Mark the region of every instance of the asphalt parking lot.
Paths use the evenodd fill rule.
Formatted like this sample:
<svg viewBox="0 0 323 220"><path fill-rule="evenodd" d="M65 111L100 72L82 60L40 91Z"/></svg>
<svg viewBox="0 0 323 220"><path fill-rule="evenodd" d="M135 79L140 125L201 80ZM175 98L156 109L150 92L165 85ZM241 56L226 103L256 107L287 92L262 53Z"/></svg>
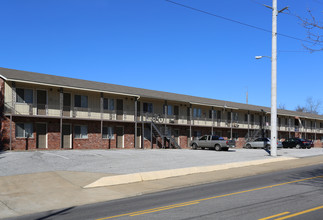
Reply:
<svg viewBox="0 0 323 220"><path fill-rule="evenodd" d="M0 153L0 176L7 176L54 171L62 171L85 172L113 174L123 174L152 171L164 170L190 167L216 165L221 164L266 159L272 158L263 149L231 149L226 152L219 152L212 150L192 150L186 149L176 150L178 149L128 150L122 149L120 150L67 150L45 151L12 152L8 151ZM278 156L291 157L299 158L312 156L323 155L323 148L313 148L311 149L278 149Z"/></svg>

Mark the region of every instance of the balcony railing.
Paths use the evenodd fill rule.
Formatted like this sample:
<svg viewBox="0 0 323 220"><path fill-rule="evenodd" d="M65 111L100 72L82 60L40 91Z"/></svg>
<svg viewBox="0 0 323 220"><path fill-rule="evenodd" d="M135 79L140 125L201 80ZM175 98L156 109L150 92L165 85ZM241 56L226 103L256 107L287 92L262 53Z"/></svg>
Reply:
<svg viewBox="0 0 323 220"><path fill-rule="evenodd" d="M120 111L114 110L103 110L102 114L99 108L84 108L68 106L64 106L61 112L59 105L36 105L25 103L15 103L13 106L12 103L5 103L4 108L4 113L8 114L24 116L41 116L58 117L79 119L112 120L135 122L135 112L127 110ZM153 121L158 123L162 123L184 125L208 126L232 128L237 129L261 129L260 122L257 121L249 122L242 120L230 120L205 117L192 117L185 115L167 115L156 113L143 113L141 114L137 112L137 121L147 121L145 122ZM323 128L310 127L306 128L297 126L277 125L278 131L295 132L323 133ZM270 124L264 122L263 129L270 129Z"/></svg>

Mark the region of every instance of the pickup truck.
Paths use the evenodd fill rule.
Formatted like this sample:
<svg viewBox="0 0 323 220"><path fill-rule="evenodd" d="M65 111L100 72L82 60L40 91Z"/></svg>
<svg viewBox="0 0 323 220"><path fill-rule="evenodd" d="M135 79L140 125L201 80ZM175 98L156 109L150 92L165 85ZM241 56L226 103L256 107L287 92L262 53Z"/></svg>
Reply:
<svg viewBox="0 0 323 220"><path fill-rule="evenodd" d="M193 149L202 148L200 149L209 148L214 148L214 150L219 151L223 150L226 151L230 148L228 147L235 147L235 141L231 140L224 140L224 139L217 136L209 135L205 135L195 140L191 141L190 145L192 148Z"/></svg>

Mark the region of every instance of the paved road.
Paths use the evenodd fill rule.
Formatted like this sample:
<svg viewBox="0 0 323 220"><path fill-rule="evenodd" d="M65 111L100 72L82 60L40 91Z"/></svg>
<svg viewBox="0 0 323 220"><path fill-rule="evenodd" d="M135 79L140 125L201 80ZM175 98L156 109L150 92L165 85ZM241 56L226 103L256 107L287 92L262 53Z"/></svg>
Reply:
<svg viewBox="0 0 323 220"><path fill-rule="evenodd" d="M14 219L121 219L132 219L136 220L149 219L227 219L233 220L237 219L241 220L262 219L322 219L323 213L323 164L289 170L226 181L195 186L178 189L124 199L71 208L16 218Z"/></svg>

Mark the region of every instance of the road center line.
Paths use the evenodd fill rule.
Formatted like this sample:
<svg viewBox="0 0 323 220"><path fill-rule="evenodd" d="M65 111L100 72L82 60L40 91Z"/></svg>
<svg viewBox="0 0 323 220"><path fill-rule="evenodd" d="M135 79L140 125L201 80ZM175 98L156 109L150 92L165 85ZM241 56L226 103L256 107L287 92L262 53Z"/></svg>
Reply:
<svg viewBox="0 0 323 220"><path fill-rule="evenodd" d="M318 210L323 208L323 206L320 206L310 209L295 213L290 215L275 219L276 220L282 220L286 219L300 215L310 212Z"/></svg>
<svg viewBox="0 0 323 220"><path fill-rule="evenodd" d="M132 216L144 214L149 213L166 210L184 206L196 204L202 201L225 197L233 195L236 195L259 190L271 188L279 186L281 186L293 183L300 182L313 179L322 178L323 178L323 175L320 176L312 177L283 183L271 185L263 187L255 188L253 189L236 192L222 195L210 197L196 200L189 201L184 203L180 203L167 206L160 207L134 212L128 213L97 219L98 220L102 220L120 217L125 216ZM281 220L285 219L285 217L277 219L277 220ZM323 205L319 207L323 208Z"/></svg>
<svg viewBox="0 0 323 220"><path fill-rule="evenodd" d="M289 212L284 212L282 213L281 213L267 217L259 219L257 220L266 220L274 218L280 216L285 215L291 213Z"/></svg>

